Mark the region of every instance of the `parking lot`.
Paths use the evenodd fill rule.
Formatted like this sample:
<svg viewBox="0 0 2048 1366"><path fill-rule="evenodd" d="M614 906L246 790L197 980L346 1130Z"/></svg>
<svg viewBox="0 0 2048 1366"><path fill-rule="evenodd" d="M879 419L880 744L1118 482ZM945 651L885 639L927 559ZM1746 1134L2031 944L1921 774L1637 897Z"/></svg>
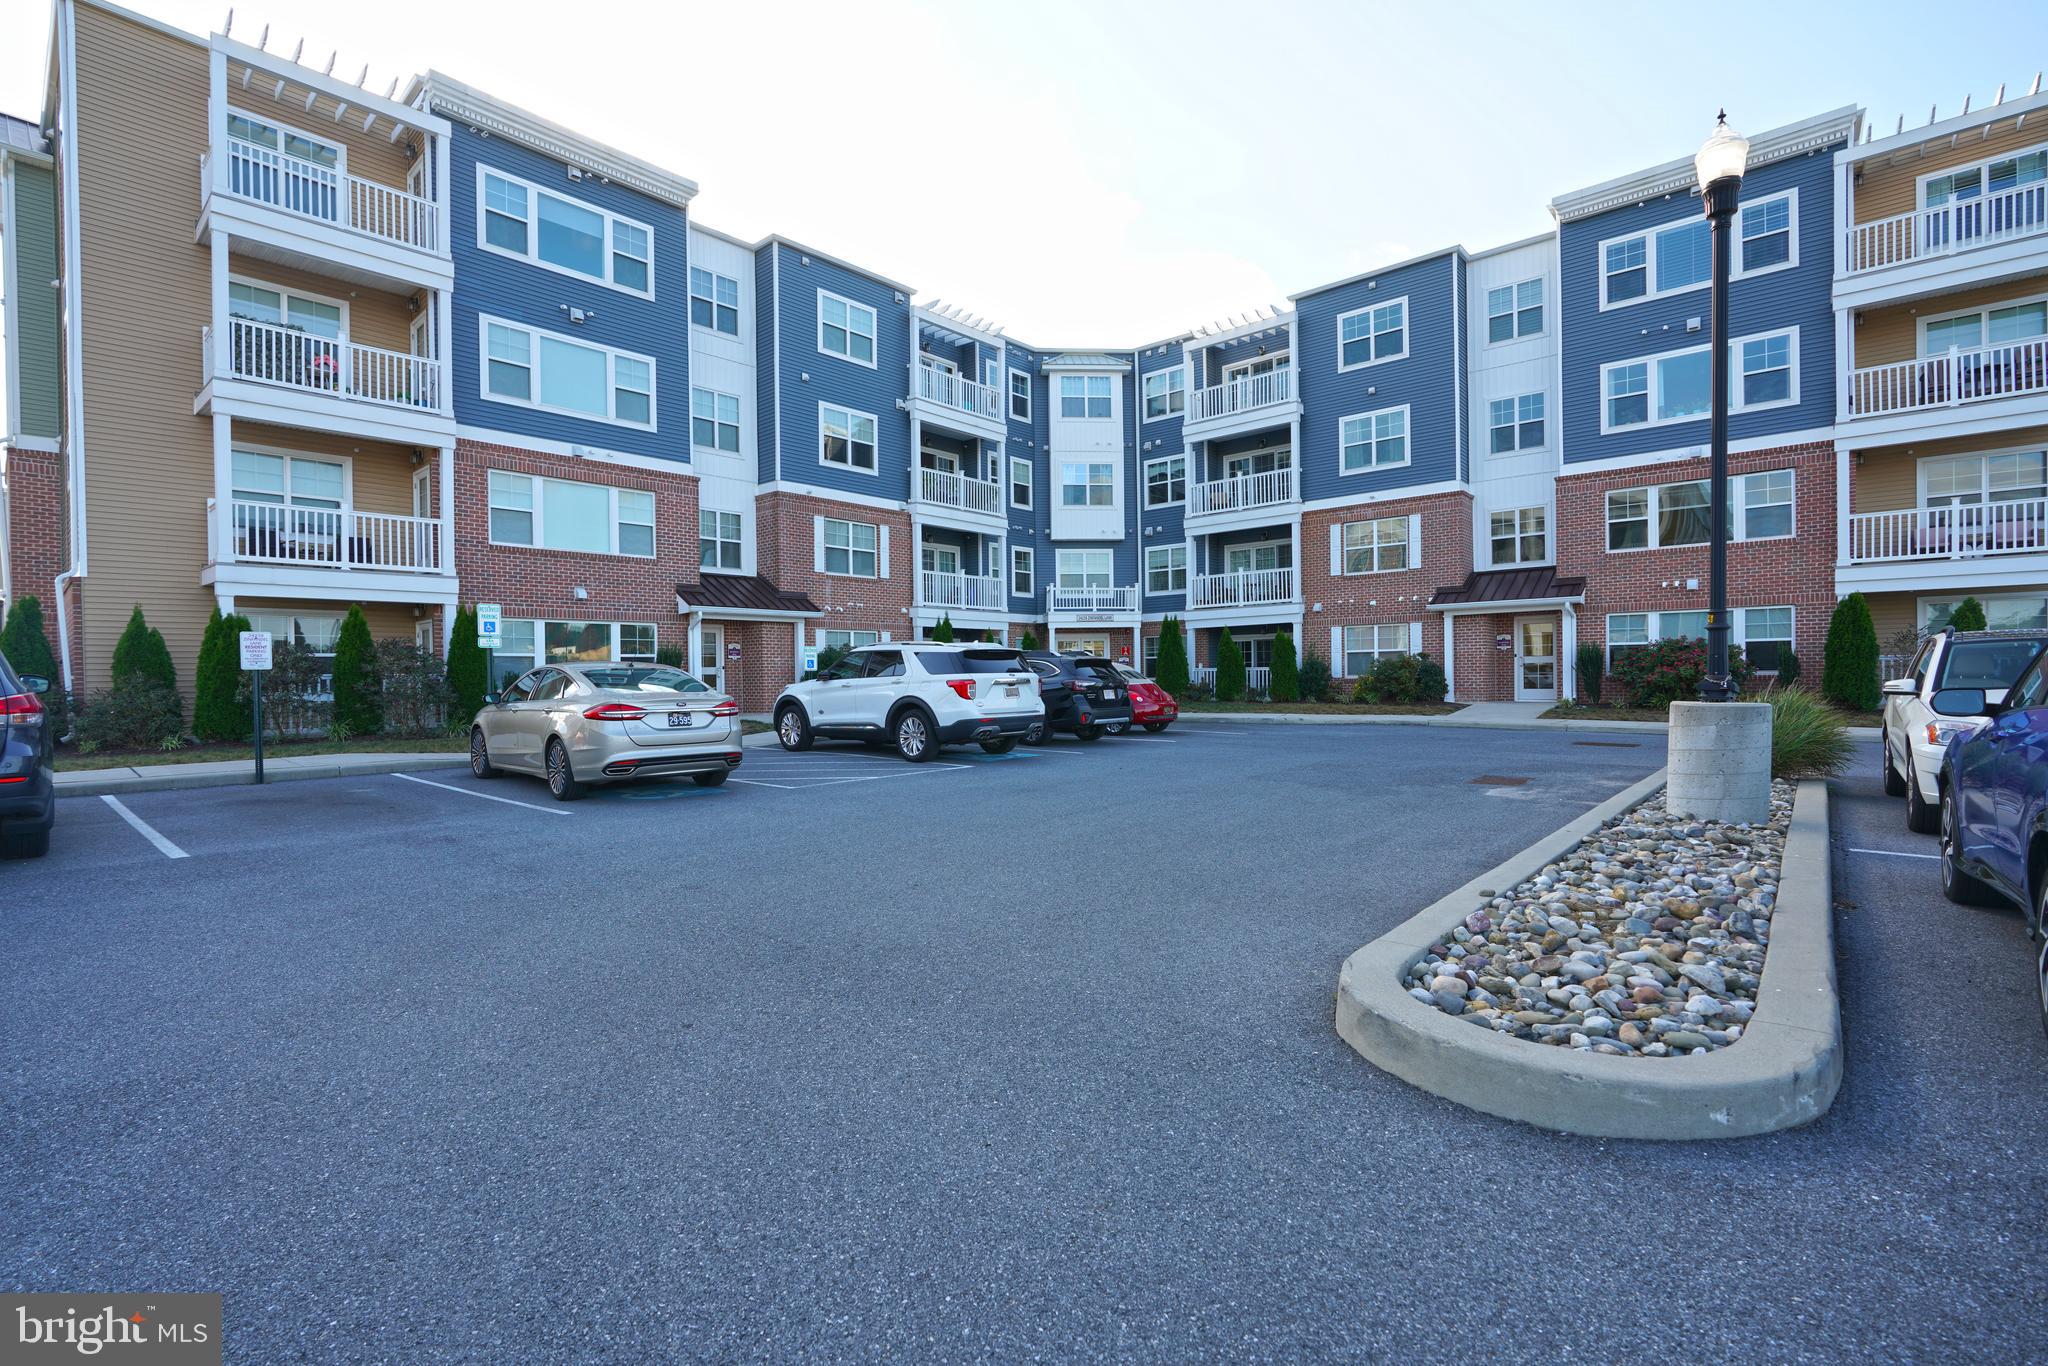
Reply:
<svg viewBox="0 0 2048 1366"><path fill-rule="evenodd" d="M755 748L725 788L659 783L558 806L535 780L476 781L463 770L64 802L48 859L0 867L8 1053L0 1170L0 1264L14 1285L224 1291L231 1358L1049 1357L1615 1355L1621 1340L1712 1360L1865 1355L2038 1359L2048 1092L2017 915L1947 907L1926 864L1848 848L1922 849L1875 785L1874 749L1836 790L1847 1079L1834 1111L1810 1128L1738 1143L1675 1147L1556 1137L1462 1110L1371 1069L1334 1035L1330 999L1341 958L1428 902L1663 763L1661 736L1210 723L995 756L963 748L920 767L844 744L795 755Z"/></svg>

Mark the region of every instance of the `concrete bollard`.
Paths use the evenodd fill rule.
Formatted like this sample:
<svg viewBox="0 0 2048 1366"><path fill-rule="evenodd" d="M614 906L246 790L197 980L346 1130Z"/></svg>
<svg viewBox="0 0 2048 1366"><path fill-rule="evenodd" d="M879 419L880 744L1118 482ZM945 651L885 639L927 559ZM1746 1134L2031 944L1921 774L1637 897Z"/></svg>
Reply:
<svg viewBox="0 0 2048 1366"><path fill-rule="evenodd" d="M1727 822L1761 823L1770 817L1772 708L1766 703L1673 702L1669 711L1667 808L1675 815Z"/></svg>

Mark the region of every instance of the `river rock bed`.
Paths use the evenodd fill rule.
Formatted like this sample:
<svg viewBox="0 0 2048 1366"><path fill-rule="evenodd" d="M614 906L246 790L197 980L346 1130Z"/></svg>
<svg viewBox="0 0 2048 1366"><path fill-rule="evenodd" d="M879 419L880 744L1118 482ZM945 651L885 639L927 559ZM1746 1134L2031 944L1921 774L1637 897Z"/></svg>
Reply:
<svg viewBox="0 0 2048 1366"><path fill-rule="evenodd" d="M1414 1000L1477 1025L1537 1043L1616 1055L1657 1057L1705 1053L1737 1042L1751 1017L1768 946L1795 784L1774 781L1769 823L1754 825L1671 817L1661 791L1600 828L1573 853L1473 912L1409 971L1404 983Z"/></svg>

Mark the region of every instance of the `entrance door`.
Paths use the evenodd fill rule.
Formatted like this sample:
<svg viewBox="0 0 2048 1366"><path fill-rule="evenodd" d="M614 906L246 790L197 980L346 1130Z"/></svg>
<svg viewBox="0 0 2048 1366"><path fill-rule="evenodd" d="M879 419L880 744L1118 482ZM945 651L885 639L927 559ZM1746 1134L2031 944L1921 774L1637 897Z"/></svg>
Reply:
<svg viewBox="0 0 2048 1366"><path fill-rule="evenodd" d="M724 650L723 627L706 623L701 629L701 645L696 671L697 678L716 691L725 692Z"/></svg>
<svg viewBox="0 0 2048 1366"><path fill-rule="evenodd" d="M434 653L434 630L432 618L423 618L415 623L415 645L422 653L430 655Z"/></svg>
<svg viewBox="0 0 2048 1366"><path fill-rule="evenodd" d="M1080 654L1107 658L1109 649L1107 636L1079 635L1062 632L1055 635L1054 652L1068 654Z"/></svg>
<svg viewBox="0 0 2048 1366"><path fill-rule="evenodd" d="M1554 701L1557 694L1556 622L1550 617L1521 617L1515 621L1515 701Z"/></svg>

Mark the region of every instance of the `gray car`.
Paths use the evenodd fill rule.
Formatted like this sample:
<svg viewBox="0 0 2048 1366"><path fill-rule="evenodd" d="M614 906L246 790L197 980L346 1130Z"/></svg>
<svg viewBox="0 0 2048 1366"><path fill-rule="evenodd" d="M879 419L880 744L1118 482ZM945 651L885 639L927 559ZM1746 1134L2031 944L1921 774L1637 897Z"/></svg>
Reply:
<svg viewBox="0 0 2048 1366"><path fill-rule="evenodd" d="M543 776L557 801L580 798L587 786L650 776L690 775L699 786L719 786L742 761L738 703L678 668L646 663L582 662L545 665L520 677L475 715L470 736L471 771L479 778L495 777L503 770Z"/></svg>

